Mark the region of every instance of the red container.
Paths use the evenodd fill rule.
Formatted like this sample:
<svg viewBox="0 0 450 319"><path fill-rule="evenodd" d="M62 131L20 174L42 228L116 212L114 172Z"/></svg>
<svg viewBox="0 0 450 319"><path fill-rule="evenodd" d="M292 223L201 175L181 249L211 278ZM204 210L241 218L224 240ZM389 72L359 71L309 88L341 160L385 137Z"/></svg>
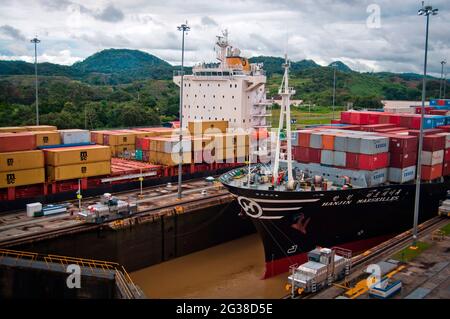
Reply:
<svg viewBox="0 0 450 319"><path fill-rule="evenodd" d="M370 112L369 115L369 125L379 124L379 121L381 112Z"/></svg>
<svg viewBox="0 0 450 319"><path fill-rule="evenodd" d="M390 167L401 168L409 167L411 166L415 166L417 162L417 152L410 152L408 153L390 153L390 157L389 164Z"/></svg>
<svg viewBox="0 0 450 319"><path fill-rule="evenodd" d="M402 153L415 152L417 151L418 143L418 139L416 136L402 135L392 135L391 137L390 135L389 146L389 151L393 153Z"/></svg>
<svg viewBox="0 0 450 319"><path fill-rule="evenodd" d="M441 150L445 149L445 136L435 135L425 135L423 139L423 150L432 152Z"/></svg>
<svg viewBox="0 0 450 319"><path fill-rule="evenodd" d="M403 114L398 116L400 117L399 121L399 125L403 127L411 128L413 117L412 115Z"/></svg>
<svg viewBox="0 0 450 319"><path fill-rule="evenodd" d="M349 126L339 127L339 129L346 130L351 130L360 131L360 128L362 128L358 125L347 125Z"/></svg>
<svg viewBox="0 0 450 319"><path fill-rule="evenodd" d="M304 147L309 147L310 143L310 139L311 131L309 130L305 130L303 131L299 131L298 134L298 145Z"/></svg>
<svg viewBox="0 0 450 319"><path fill-rule="evenodd" d="M361 126L361 131L373 132L377 130L378 129L390 129L395 128L395 125L393 124L370 124L372 125L367 125Z"/></svg>
<svg viewBox="0 0 450 319"><path fill-rule="evenodd" d="M389 124L390 122L390 118L392 114L393 113L386 112L382 112L381 114L380 112L379 119L379 124ZM391 124L396 124L394 123L393 123Z"/></svg>
<svg viewBox="0 0 450 319"><path fill-rule="evenodd" d="M374 170L387 167L389 158L389 153L385 152L387 153L382 153L370 155L364 154L359 154L358 164L358 168L362 170Z"/></svg>
<svg viewBox="0 0 450 319"><path fill-rule="evenodd" d="M401 116L398 114L390 114L389 117L389 123L394 124L398 126L403 126L405 125L401 125L400 120L401 120ZM381 122L379 123L385 123L383 122L379 121Z"/></svg>
<svg viewBox="0 0 450 319"><path fill-rule="evenodd" d="M433 128L435 129L424 129L423 131L424 135L430 135L439 133L443 133L445 131L440 128L439 129ZM408 130L408 134L412 136L416 136L418 137L420 133L420 130Z"/></svg>
<svg viewBox="0 0 450 319"><path fill-rule="evenodd" d="M340 115L341 119L342 124L343 123L350 124L351 122L351 113L353 112L345 111L343 113L342 111Z"/></svg>
<svg viewBox="0 0 450 319"><path fill-rule="evenodd" d="M359 159L359 154L355 153L351 153L347 152L346 155L346 168L353 169L358 169L359 163L358 165Z"/></svg>
<svg viewBox="0 0 450 319"><path fill-rule="evenodd" d="M309 151L309 161L315 163L320 163L321 157L321 150L319 149L310 148Z"/></svg>
<svg viewBox="0 0 450 319"><path fill-rule="evenodd" d="M385 128L375 129L374 132L385 133L392 133L404 130L406 128L400 127L395 127L393 128Z"/></svg>
<svg viewBox="0 0 450 319"><path fill-rule="evenodd" d="M342 120L336 119L332 119L331 122L331 124L341 124L344 123L340 121Z"/></svg>
<svg viewBox="0 0 450 319"><path fill-rule="evenodd" d="M30 132L23 132L18 133L0 133L0 152L12 152L17 151L32 150L36 148L36 138L34 133Z"/></svg>
<svg viewBox="0 0 450 319"><path fill-rule="evenodd" d="M369 113L367 112L351 112L350 119L350 124L366 125L369 124Z"/></svg>
<svg viewBox="0 0 450 319"><path fill-rule="evenodd" d="M136 149L140 149L144 151L148 151L150 148L150 139L145 137L141 138L136 138Z"/></svg>
<svg viewBox="0 0 450 319"><path fill-rule="evenodd" d="M445 149L444 154L444 162L450 162L450 147L449 149Z"/></svg>
<svg viewBox="0 0 450 319"><path fill-rule="evenodd" d="M446 125L444 126L439 126L439 129L444 131L445 132L450 132L450 125Z"/></svg>
<svg viewBox="0 0 450 319"><path fill-rule="evenodd" d="M310 154L310 148L308 147L296 146L294 146L292 147L293 159L299 162L305 163L309 163L310 161L309 152Z"/></svg>
<svg viewBox="0 0 450 319"><path fill-rule="evenodd" d="M449 111L447 110L431 110L430 113L432 115L437 115L446 116Z"/></svg>
<svg viewBox="0 0 450 319"><path fill-rule="evenodd" d="M450 161L445 161L447 162L444 162L443 166L443 170L442 175L445 176L450 176Z"/></svg>
<svg viewBox="0 0 450 319"><path fill-rule="evenodd" d="M421 171L421 179L424 180L433 180L442 176L443 170L443 166L442 164L439 164L431 166L423 165L422 164Z"/></svg>

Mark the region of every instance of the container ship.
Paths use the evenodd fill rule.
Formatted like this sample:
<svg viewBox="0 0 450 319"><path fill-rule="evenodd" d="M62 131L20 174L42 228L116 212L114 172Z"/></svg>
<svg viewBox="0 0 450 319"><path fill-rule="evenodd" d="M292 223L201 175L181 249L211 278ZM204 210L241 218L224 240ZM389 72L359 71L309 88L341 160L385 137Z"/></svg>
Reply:
<svg viewBox="0 0 450 319"><path fill-rule="evenodd" d="M317 246L330 247L337 246L349 249L354 253L361 252L401 232L411 228L413 224L418 138L421 121L421 108L401 109L401 113L370 111L347 111L341 113L341 119L332 121L331 125L318 126L291 132L290 107L290 98L295 92L289 85L289 63L286 58L283 81L278 92L282 99L279 126L272 139L272 157L270 163L257 163L232 170L221 176L220 180L237 199L245 216L250 217L261 237L264 247L266 267L264 278L288 271L291 265L305 263L308 252ZM450 100L431 101L425 112L423 124L424 132L422 156L419 223L437 215L440 200L444 199L450 186ZM286 121L286 136L284 140L280 137Z"/></svg>

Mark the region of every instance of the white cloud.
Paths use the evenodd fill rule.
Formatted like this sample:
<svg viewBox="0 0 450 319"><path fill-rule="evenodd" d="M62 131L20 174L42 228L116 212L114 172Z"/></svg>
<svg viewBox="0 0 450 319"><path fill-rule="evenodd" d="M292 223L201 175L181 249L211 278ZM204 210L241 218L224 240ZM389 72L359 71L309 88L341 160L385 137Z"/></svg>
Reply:
<svg viewBox="0 0 450 319"><path fill-rule="evenodd" d="M338 1L326 0L243 0L239 1L195 0L186 1L176 0L99 0L94 2L89 0L24 0L4 2L0 15L0 21L28 39L38 34L42 41L38 48L48 58L68 65L77 59L86 57L99 50L113 47L143 50L175 64L180 64L181 33L175 27L187 20L191 28L186 40L186 63L191 65L197 62L214 60L213 47L216 35L225 27L229 30L231 42L249 56L264 55L280 56L287 50L292 60L312 59L321 64L326 65L335 60L341 60L357 70L370 71L422 72L425 19L416 15L421 1L383 0L342 0ZM450 16L448 0L434 0L432 5L440 9L439 15L431 17L429 57L429 71L436 74L440 71L439 61L446 57L450 61ZM33 57L32 45L27 42L28 54L24 52L23 47L14 46L14 40L5 37L1 39L7 50L2 55ZM378 3L381 11L381 29L368 28L366 22L369 14L365 11L370 3ZM65 49L71 54L59 54ZM286 47L286 35L290 40Z"/></svg>

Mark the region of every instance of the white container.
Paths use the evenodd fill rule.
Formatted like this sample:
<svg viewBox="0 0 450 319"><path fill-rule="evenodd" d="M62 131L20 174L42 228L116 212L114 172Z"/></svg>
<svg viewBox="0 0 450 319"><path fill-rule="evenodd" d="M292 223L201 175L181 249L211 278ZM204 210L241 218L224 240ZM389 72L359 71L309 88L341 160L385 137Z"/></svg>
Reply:
<svg viewBox="0 0 450 319"><path fill-rule="evenodd" d="M356 136L349 136L347 140L347 152L356 153L360 153L361 143L361 136L354 135Z"/></svg>
<svg viewBox="0 0 450 319"><path fill-rule="evenodd" d="M26 205L27 216L30 217L34 217L34 214L42 211L42 204L39 202L34 202L36 203L31 203Z"/></svg>
<svg viewBox="0 0 450 319"><path fill-rule="evenodd" d="M433 152L426 151L422 151L422 155L421 164L424 165L432 166L434 165L443 163L444 155L444 150L441 150Z"/></svg>
<svg viewBox="0 0 450 319"><path fill-rule="evenodd" d="M372 171L365 171L367 186L370 187L379 185L385 183L387 180L388 171L387 168L382 168L384 169L380 169Z"/></svg>
<svg viewBox="0 0 450 319"><path fill-rule="evenodd" d="M375 154L384 153L389 151L389 138L385 137L367 136L361 137L360 152L358 153L371 155Z"/></svg>
<svg viewBox="0 0 450 319"><path fill-rule="evenodd" d="M91 141L90 137L90 133L88 130L74 129L69 129L65 130L59 130L59 131L61 138L61 143L64 144L73 144L86 143L90 143Z"/></svg>
<svg viewBox="0 0 450 319"><path fill-rule="evenodd" d="M335 151L346 152L347 150L347 143L348 137L345 135L336 135L334 139L334 149Z"/></svg>
<svg viewBox="0 0 450 319"><path fill-rule="evenodd" d="M310 134L310 147L312 148L321 149L322 147L322 133L318 132L317 132Z"/></svg>
<svg viewBox="0 0 450 319"><path fill-rule="evenodd" d="M388 170L388 181L391 182L399 183L403 183L414 180L416 172L416 166L409 166L411 167L401 168L396 168L390 167Z"/></svg>
<svg viewBox="0 0 450 319"><path fill-rule="evenodd" d="M333 165L334 163L334 152L329 150L321 150L321 164L328 165Z"/></svg>
<svg viewBox="0 0 450 319"><path fill-rule="evenodd" d="M167 153L178 153L180 148L180 146L179 139L173 139L164 142L164 152ZM191 152L191 141L187 139L183 139L182 142L183 152Z"/></svg>
<svg viewBox="0 0 450 319"><path fill-rule="evenodd" d="M336 166L345 167L346 165L346 152L335 151L334 154L333 161L333 165Z"/></svg>

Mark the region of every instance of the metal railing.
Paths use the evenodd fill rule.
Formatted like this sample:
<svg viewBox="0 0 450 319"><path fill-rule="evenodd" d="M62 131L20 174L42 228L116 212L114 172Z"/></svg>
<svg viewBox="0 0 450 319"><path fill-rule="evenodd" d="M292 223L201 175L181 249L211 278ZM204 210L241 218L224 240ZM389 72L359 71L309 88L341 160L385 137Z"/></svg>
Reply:
<svg viewBox="0 0 450 319"><path fill-rule="evenodd" d="M51 254L43 255L37 253L4 249L0 249L0 259L4 257L14 258L18 261L29 260L30 265L34 262L44 262L50 270L51 264L60 264L63 268L64 272L66 270L68 265L75 264L87 270L91 270L92 275L99 271L104 273L113 272L115 276L115 282L126 299L133 299L137 297L143 297L139 288L135 285L130 276L123 266L117 263L113 262L82 258L64 256Z"/></svg>

